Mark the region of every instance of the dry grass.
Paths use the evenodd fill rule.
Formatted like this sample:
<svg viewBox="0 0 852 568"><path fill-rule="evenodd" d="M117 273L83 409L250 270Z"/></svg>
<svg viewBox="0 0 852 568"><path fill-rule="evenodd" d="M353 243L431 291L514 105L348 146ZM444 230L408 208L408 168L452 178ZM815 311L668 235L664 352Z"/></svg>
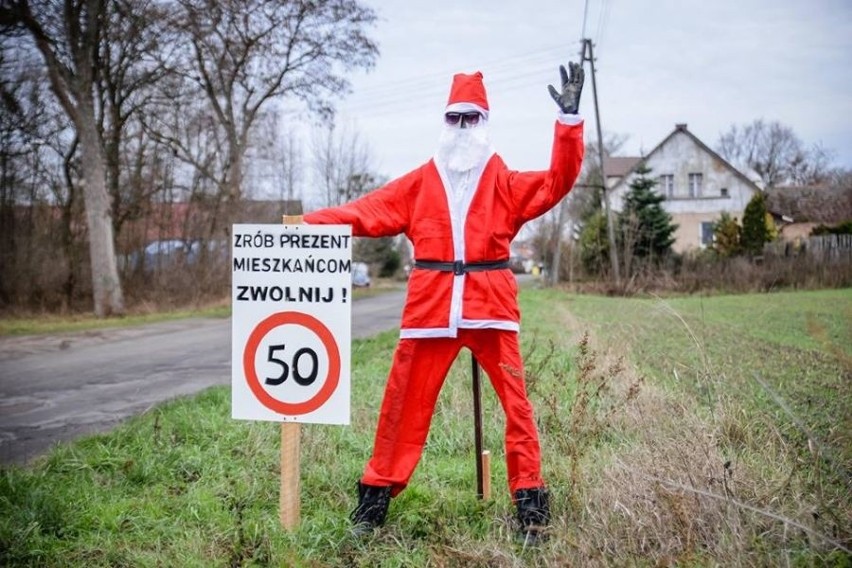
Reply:
<svg viewBox="0 0 852 568"><path fill-rule="evenodd" d="M668 294L721 293L746 293L776 291L786 289L799 290L852 287L852 263L847 256L830 262L804 257L788 257L771 255L754 259L746 257L718 258L706 253L684 256L677 262L671 262L661 266L636 263L629 274L622 274L621 280L617 285L608 273L585 278L579 277L567 285L576 292L617 296L630 296L654 293ZM566 262L562 279L568 282L569 274ZM575 271L575 275L583 275L579 266Z"/></svg>
<svg viewBox="0 0 852 568"><path fill-rule="evenodd" d="M716 395L710 405L674 388L663 387L658 380L647 380L627 363L631 345L622 344L597 354L591 345L599 343L572 318L564 314L578 347L577 391L569 416L563 420L569 434L556 444L569 457L572 512L562 518L559 529L575 535L566 561L570 565L632 565L640 558L655 566L710 565L730 566L813 565L850 566L852 516L848 499L849 479L841 474L825 477L825 462L815 441L809 461L769 415L747 413L738 397L726 393L724 377L715 375L708 357L702 356L704 379ZM694 335L684 320L684 332ZM703 348L696 338L695 349Z"/></svg>

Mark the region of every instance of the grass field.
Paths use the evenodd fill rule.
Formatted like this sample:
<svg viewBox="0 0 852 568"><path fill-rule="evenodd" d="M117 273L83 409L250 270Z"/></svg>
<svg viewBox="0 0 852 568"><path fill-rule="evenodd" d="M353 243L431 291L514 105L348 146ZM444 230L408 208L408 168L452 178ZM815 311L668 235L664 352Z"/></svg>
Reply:
<svg viewBox="0 0 852 568"><path fill-rule="evenodd" d="M485 446L492 451L493 500L476 500L468 356L458 359L441 394L426 450L410 487L392 502L386 526L364 541L350 538L348 515L355 503L355 483L369 454L387 370L397 336L392 332L353 344L352 424L348 427L307 425L302 428L302 522L297 532L283 533L278 523L279 425L231 421L229 389L219 388L154 409L110 433L59 447L27 469L3 469L0 477L0 564L12 566L609 566L852 566L852 508L849 501L852 465L852 292L848 290L666 299L629 299L571 295L551 290L523 290L523 346L527 363L527 382L542 437L544 473L550 484L554 517L549 541L535 549L525 549L515 542L502 453L503 414L490 387L483 392Z"/></svg>
<svg viewBox="0 0 852 568"><path fill-rule="evenodd" d="M150 323L196 317L227 317L230 313L230 306L225 302L221 302L194 310L179 310L167 312L154 312L152 307L140 307L124 316L105 319L96 317L92 314L84 314L68 316L52 315L40 315L36 317L3 317L0 321L0 336L12 336L54 334L77 332L95 329L129 327L142 325Z"/></svg>

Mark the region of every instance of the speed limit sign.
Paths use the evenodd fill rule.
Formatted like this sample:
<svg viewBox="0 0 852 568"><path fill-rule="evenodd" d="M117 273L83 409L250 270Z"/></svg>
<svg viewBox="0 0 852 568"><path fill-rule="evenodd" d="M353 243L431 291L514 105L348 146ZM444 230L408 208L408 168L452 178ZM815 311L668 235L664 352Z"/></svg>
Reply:
<svg viewBox="0 0 852 568"><path fill-rule="evenodd" d="M239 419L338 424L349 424L351 313L351 229L347 226L274 225L235 225L232 240L232 416Z"/></svg>

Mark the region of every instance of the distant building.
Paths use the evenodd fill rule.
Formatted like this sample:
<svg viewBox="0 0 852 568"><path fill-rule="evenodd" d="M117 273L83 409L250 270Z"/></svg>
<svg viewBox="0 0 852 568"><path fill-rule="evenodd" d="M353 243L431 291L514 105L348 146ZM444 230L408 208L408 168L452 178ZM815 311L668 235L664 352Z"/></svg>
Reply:
<svg viewBox="0 0 852 568"><path fill-rule="evenodd" d="M787 186L766 189L766 204L768 212L772 215L779 232L779 237L788 241L792 241L809 236L812 230L819 225L831 226L852 220L852 187L844 186Z"/></svg>
<svg viewBox="0 0 852 568"><path fill-rule="evenodd" d="M511 242L510 249L510 268L517 273L530 273L535 265L536 248L531 241L527 240L518 239Z"/></svg>
<svg viewBox="0 0 852 568"><path fill-rule="evenodd" d="M680 252L706 247L712 243L714 224L724 212L741 221L746 206L752 197L762 190L758 186L689 131L686 124L677 124L673 132L644 157L610 157L605 162L607 185L610 189L610 202L614 211L620 212L631 182L637 177L636 171L642 163L651 169L650 176L658 181L655 190L665 196L663 207L670 214L677 225L673 250Z"/></svg>
<svg viewBox="0 0 852 568"><path fill-rule="evenodd" d="M605 156L604 162L606 177L606 185L608 189L612 189L617 184L637 166L642 159L641 157L631 157Z"/></svg>

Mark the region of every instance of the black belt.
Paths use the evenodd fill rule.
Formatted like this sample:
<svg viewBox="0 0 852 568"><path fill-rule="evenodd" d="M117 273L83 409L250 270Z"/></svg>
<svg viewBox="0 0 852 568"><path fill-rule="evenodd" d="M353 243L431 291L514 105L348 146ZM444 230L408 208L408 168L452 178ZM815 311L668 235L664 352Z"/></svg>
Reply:
<svg viewBox="0 0 852 568"><path fill-rule="evenodd" d="M466 263L462 261L447 262L415 260L414 267L424 269L451 272L456 275L461 275L468 272L495 270L510 268L509 260Z"/></svg>

